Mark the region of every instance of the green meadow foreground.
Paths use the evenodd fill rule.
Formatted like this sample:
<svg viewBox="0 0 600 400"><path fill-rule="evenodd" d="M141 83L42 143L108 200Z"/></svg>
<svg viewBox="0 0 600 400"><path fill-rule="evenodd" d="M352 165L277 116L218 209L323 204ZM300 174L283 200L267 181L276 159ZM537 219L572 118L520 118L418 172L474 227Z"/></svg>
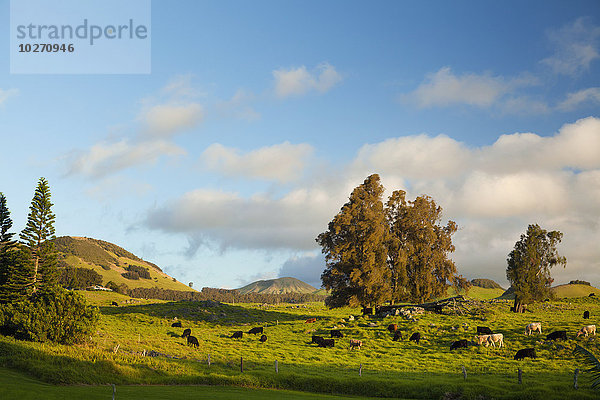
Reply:
<svg viewBox="0 0 600 400"><path fill-rule="evenodd" d="M593 298L567 299L530 305L532 313L516 314L509 312L510 301L481 302L473 316L426 313L411 321L399 316L380 318L362 318L359 310L347 308L329 310L321 304L292 305L224 304L213 302L174 302L135 300L114 293L84 292L89 301L99 306L101 318L97 331L87 344L72 346L24 342L0 336L0 365L22 372L48 383L64 385L117 385L118 398L192 398L184 394L196 390L194 386L121 386L126 385L229 385L247 388L275 388L317 393L420 399L442 398L451 399L510 399L597 398L598 393L589 389L591 379L583 370L583 361L572 354L576 342L594 353L599 354L597 337L575 339L575 333L581 326L600 323L600 300ZM478 326L489 326L494 332L503 333L505 345L502 349L475 346L450 352L451 342L461 339L472 340ZM112 393L106 386L45 386L30 379L25 384L47 389L64 399L80 389L90 399ZM329 337L329 331L335 327L341 330L346 337L336 340L335 348L319 348L310 343L313 334ZM512 358L518 349L534 346L538 359L516 361ZM565 342L545 342L546 333L566 329L569 339ZM524 336L524 326L531 322L542 322L543 335ZM184 328L190 328L200 344L199 348L189 347L181 336ZM228 392L242 389L218 387L210 398L227 398L239 396ZM263 326L268 339L265 343L258 342L260 335L245 334L253 326ZM391 323L396 323L404 338L396 343L386 328ZM364 344L360 350L349 350L349 339L360 339ZM576 367L581 369L578 391L573 388L573 374ZM408 337L417 330L424 337L419 344L408 341ZM232 332L244 330L243 339L231 339ZM248 392L256 398L270 398L262 392ZM523 384L518 384L517 373L519 367L523 372ZM592 314L588 321L582 318L584 309ZM182 323L182 328L172 327L175 318ZM309 318L317 318L316 324L304 323ZM463 365L468 373L465 381L462 371ZM26 399L15 390L14 397ZM239 370L243 357L243 373Z"/></svg>

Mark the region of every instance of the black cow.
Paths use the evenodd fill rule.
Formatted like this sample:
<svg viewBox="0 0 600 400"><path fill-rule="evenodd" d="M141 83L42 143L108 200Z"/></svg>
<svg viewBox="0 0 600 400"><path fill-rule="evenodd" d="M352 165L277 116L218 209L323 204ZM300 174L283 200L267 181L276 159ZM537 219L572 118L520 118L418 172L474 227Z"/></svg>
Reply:
<svg viewBox="0 0 600 400"><path fill-rule="evenodd" d="M263 332L263 327L252 327L248 332L248 334L258 334L258 333L262 334Z"/></svg>
<svg viewBox="0 0 600 400"><path fill-rule="evenodd" d="M522 360L527 357L534 358L536 358L535 348L526 348L524 349L518 350L518 351L514 357L515 360Z"/></svg>
<svg viewBox="0 0 600 400"><path fill-rule="evenodd" d="M112 304L114 306L118 306L118 303L116 301L112 301L111 305Z"/></svg>
<svg viewBox="0 0 600 400"><path fill-rule="evenodd" d="M585 310L587 311L584 311L583 318L585 319L589 319L590 315L589 311Z"/></svg>
<svg viewBox="0 0 600 400"><path fill-rule="evenodd" d="M451 351L455 349L463 348L467 348L468 347L468 343L466 339L461 339L463 340L460 340L453 342L450 348Z"/></svg>
<svg viewBox="0 0 600 400"><path fill-rule="evenodd" d="M362 311L363 315L372 315L373 313L373 308L363 308Z"/></svg>
<svg viewBox="0 0 600 400"><path fill-rule="evenodd" d="M334 347L335 343L335 340L333 339L322 339L318 345L318 347Z"/></svg>
<svg viewBox="0 0 600 400"><path fill-rule="evenodd" d="M331 330L330 332L331 338L342 338L344 337L343 333L339 330Z"/></svg>
<svg viewBox="0 0 600 400"><path fill-rule="evenodd" d="M182 326L181 322L179 321L175 322L170 326L173 327L177 327L181 328Z"/></svg>
<svg viewBox="0 0 600 400"><path fill-rule="evenodd" d="M560 330L562 331L555 331L551 333L546 336L546 340L556 340L560 339L563 340L567 340L567 334L565 330Z"/></svg>
<svg viewBox="0 0 600 400"><path fill-rule="evenodd" d="M192 345L194 347L198 347L199 345L198 339L195 337L190 335L190 336L187 337L187 343L188 345Z"/></svg>
<svg viewBox="0 0 600 400"><path fill-rule="evenodd" d="M594 297L597 295L594 293L590 293L588 297Z"/></svg>
<svg viewBox="0 0 600 400"><path fill-rule="evenodd" d="M421 339L421 334L418 332L416 332L412 334L409 340L411 341L415 341L418 345Z"/></svg>
<svg viewBox="0 0 600 400"><path fill-rule="evenodd" d="M231 338L242 338L243 334L243 332L241 331L236 331L232 334Z"/></svg>
<svg viewBox="0 0 600 400"><path fill-rule="evenodd" d="M183 332L182 336L181 336L182 338L187 337L189 337L191 334L191 330L190 328L186 328Z"/></svg>
<svg viewBox="0 0 600 400"><path fill-rule="evenodd" d="M434 312L438 314L442 314L443 312L443 306L438 304L437 303L434 307Z"/></svg>
<svg viewBox="0 0 600 400"><path fill-rule="evenodd" d="M263 334L259 340L262 344L263 343L267 341L267 336Z"/></svg>
<svg viewBox="0 0 600 400"><path fill-rule="evenodd" d="M477 335L485 335L485 334L489 335L493 334L492 330L488 327L484 327L478 326L477 329Z"/></svg>
<svg viewBox="0 0 600 400"><path fill-rule="evenodd" d="M387 329L390 333L395 332L396 332L398 328L397 325L398 324L391 324L389 325L388 325Z"/></svg>
<svg viewBox="0 0 600 400"><path fill-rule="evenodd" d="M394 335L393 341L397 341L401 339L402 339L402 332L398 330L397 330Z"/></svg>
<svg viewBox="0 0 600 400"><path fill-rule="evenodd" d="M314 335L313 334L312 339L310 343L315 343L319 344L324 338L320 336Z"/></svg>

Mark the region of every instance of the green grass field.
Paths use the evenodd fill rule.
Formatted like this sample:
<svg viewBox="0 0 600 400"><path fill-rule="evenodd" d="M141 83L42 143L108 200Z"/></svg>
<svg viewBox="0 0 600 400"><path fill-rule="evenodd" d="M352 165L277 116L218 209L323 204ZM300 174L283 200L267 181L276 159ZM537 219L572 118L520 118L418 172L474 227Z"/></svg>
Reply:
<svg viewBox="0 0 600 400"><path fill-rule="evenodd" d="M382 319L361 317L358 310L349 308L328 310L322 304L262 306L250 304L220 305L198 302L175 302L141 301L136 304L118 307L109 306L116 293L84 292L90 301L100 306L101 318L97 331L86 344L73 346L23 342L0 336L0 365L25 372L29 375L53 384L88 384L233 385L238 387L289 389L318 393L428 399L432 398L513 399L596 398L598 394L589 389L590 380L586 373L580 374L580 389L576 391L572 388L574 370L583 366L571 352L577 342L598 355L598 341L595 337L574 339L574 334L581 326L597 322L600 311L600 301L592 297L530 305L533 313L517 314L508 312L511 301L498 301L484 304L477 316L424 314L415 321L408 321L399 316ZM478 325L490 327L505 336L505 348L499 349L474 346L452 352L448 348L455 339L472 339ZM333 327L341 329L346 338L337 340L335 348L319 348L309 343L312 334L327 336ZM171 328L174 316L200 340L200 348L190 348L180 336L184 328ZM253 326L263 326L268 339L266 343L260 343L257 336L244 334L243 339L230 339L232 332L238 330L246 332ZM544 343L546 333L566 328L570 339L563 343ZM517 349L535 346L538 358L534 360L514 361L513 357ZM524 336L524 325L536 321L542 321L544 335ZM386 328L389 323L397 323L405 337L396 343ZM362 339L364 345L361 350L348 350L348 338ZM420 344L408 341L407 337L418 330L424 337ZM174 358L143 356L144 350L162 353ZM523 385L517 383L517 369L523 370ZM592 313L591 320L582 320L583 309ZM304 323L310 317L318 318L315 324ZM244 359L244 373L240 372L240 357ZM462 377L462 365L467 369L467 380ZM280 373L275 372L274 364L277 359ZM357 318L353 321L348 320L349 314ZM206 362L210 353L211 365Z"/></svg>

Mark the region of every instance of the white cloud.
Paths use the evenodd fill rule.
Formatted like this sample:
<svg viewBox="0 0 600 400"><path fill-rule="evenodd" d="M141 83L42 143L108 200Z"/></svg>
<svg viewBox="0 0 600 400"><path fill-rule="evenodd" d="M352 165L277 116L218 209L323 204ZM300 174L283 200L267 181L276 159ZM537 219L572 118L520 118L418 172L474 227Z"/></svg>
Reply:
<svg viewBox="0 0 600 400"><path fill-rule="evenodd" d="M152 141L136 143L131 144L128 140L124 139L113 143L103 142L93 145L89 150L82 152L76 152L71 156L67 174L72 175L78 174L94 178L104 177L113 173L136 165L145 164L153 164L162 156L177 156L185 154L184 150L173 144L165 141Z"/></svg>
<svg viewBox="0 0 600 400"><path fill-rule="evenodd" d="M460 227L455 236L456 252L453 256L461 273L471 278L488 277L505 282L506 257L529 223L537 223L546 229L563 231L565 238L559 249L568 259L569 265L565 271L556 272L560 279L600 279L600 274L590 272L590 266L598 265L600 250L596 242L600 235L600 119L589 117L563 126L555 135L546 137L533 133L502 134L493 145L471 148L444 135L430 136L424 134L392 139L362 146L350 164L338 169L328 168L320 169L309 179L296 181L281 197L265 192L248 196L204 189L195 190L147 212L144 222L147 227L169 233L181 233L188 237L191 250L210 243L225 249L284 249L295 252L318 252L315 239L346 201L353 188L357 186L371 173L379 173L386 190L405 189L409 199L428 193L444 210L444 218L457 221ZM233 174L245 168L261 172L268 168L269 163L254 165L250 154L257 154L261 149L243 155L235 150L214 146L211 150L220 171L230 167ZM284 265L279 274L290 275L306 270L311 277L323 266L299 256ZM272 169L277 169L279 161L270 161Z"/></svg>
<svg viewBox="0 0 600 400"><path fill-rule="evenodd" d="M548 35L551 42L554 45L555 51L553 55L541 61L544 64L550 67L554 73L574 76L588 70L591 63L600 57L599 49L600 31L600 27L592 25L589 18L579 18L571 24L563 26L561 29L549 32Z"/></svg>
<svg viewBox="0 0 600 400"><path fill-rule="evenodd" d="M142 132L146 135L152 137L168 137L180 132L194 128L202 121L203 115L203 107L197 103L190 103L186 104L159 104L151 107L143 112L139 118L143 126Z"/></svg>
<svg viewBox="0 0 600 400"><path fill-rule="evenodd" d="M230 100L218 102L216 105L217 110L226 116L233 116L233 117L249 121L254 121L260 119L261 115L253 107L247 104L256 99L252 93L239 88Z"/></svg>
<svg viewBox="0 0 600 400"><path fill-rule="evenodd" d="M229 148L217 143L210 146L203 152L201 159L206 167L228 176L272 180L284 183L295 180L301 176L305 168L308 158L313 154L313 147L307 144L299 144L295 145L287 142L276 145L265 147L243 154L239 149Z"/></svg>
<svg viewBox="0 0 600 400"><path fill-rule="evenodd" d="M327 63L322 63L313 72L309 72L305 66L288 69L283 68L273 71L273 76L275 80L275 92L276 96L282 98L306 94L310 91L314 90L320 93L324 93L328 91L341 81L342 77L333 66Z"/></svg>
<svg viewBox="0 0 600 400"><path fill-rule="evenodd" d="M557 105L558 109L566 111L569 111L574 109L583 103L588 103L594 105L600 105L600 87L592 87L568 94L566 99Z"/></svg>
<svg viewBox="0 0 600 400"><path fill-rule="evenodd" d="M502 77L494 77L488 74L481 75L473 74L466 74L459 76L455 75L449 67L444 67L435 73L428 75L425 80L415 91L404 96L407 99L415 102L418 107L425 108L439 106L447 106L459 104L465 104L484 108L489 107L509 91L509 85Z"/></svg>
<svg viewBox="0 0 600 400"><path fill-rule="evenodd" d="M2 106L6 101L8 99L18 94L18 89L9 89L3 90L5 89L0 89L0 106Z"/></svg>

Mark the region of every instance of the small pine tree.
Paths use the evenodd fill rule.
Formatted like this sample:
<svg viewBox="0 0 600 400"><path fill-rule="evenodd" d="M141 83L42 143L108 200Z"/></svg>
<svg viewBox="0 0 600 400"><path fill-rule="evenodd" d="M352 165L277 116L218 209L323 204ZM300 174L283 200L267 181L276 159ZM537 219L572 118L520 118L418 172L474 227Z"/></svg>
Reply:
<svg viewBox="0 0 600 400"><path fill-rule="evenodd" d="M10 212L6 204L6 198L2 192L0 192L0 247L3 247L10 243L14 233L10 233L8 232L12 226L12 221L10 217Z"/></svg>
<svg viewBox="0 0 600 400"><path fill-rule="evenodd" d="M39 181L31 204L26 227L20 234L20 238L24 244L28 246L31 251L33 260L33 278L31 284L33 293L37 292L41 285L53 285L56 281L56 254L53 247L45 242L48 240L55 239L55 231L54 227L55 215L51 210L52 204L50 200L51 195L47 180L42 177Z"/></svg>

